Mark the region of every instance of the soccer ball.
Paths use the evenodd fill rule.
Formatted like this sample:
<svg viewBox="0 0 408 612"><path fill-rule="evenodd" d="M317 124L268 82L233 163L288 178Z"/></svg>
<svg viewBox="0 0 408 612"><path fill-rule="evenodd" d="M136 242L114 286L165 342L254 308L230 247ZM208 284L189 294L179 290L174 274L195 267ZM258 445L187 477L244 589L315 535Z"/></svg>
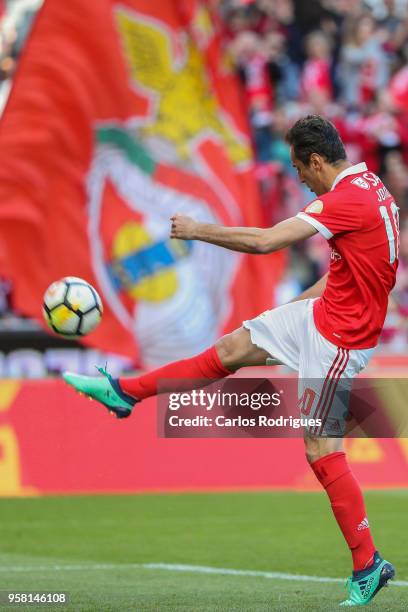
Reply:
<svg viewBox="0 0 408 612"><path fill-rule="evenodd" d="M95 329L100 322L103 311L103 306L100 297L94 288L83 279L75 277L66 277L51 284L45 292L43 302L43 314L46 321L53 331L63 336L73 338L85 336Z"/></svg>

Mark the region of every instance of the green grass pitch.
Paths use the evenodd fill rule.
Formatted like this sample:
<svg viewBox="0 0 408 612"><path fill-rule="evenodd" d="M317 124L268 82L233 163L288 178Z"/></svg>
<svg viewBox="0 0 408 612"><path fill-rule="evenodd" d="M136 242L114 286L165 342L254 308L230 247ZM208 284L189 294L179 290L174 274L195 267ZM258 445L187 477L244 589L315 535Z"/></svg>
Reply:
<svg viewBox="0 0 408 612"><path fill-rule="evenodd" d="M37 610L114 611L273 611L285 612L338 610L338 604L346 595L343 584L338 582L310 582L255 575L207 573L145 566L149 564L177 564L338 578L345 578L350 572L350 558L323 493L242 492L234 493L31 498L0 500L0 590L69 592L71 604L67 606L0 606L1 609ZM366 498L374 537L380 550L397 567L397 580L408 581L408 562L406 524L408 513L408 491L368 492ZM367 611L408 611L408 586L393 586L382 590Z"/></svg>

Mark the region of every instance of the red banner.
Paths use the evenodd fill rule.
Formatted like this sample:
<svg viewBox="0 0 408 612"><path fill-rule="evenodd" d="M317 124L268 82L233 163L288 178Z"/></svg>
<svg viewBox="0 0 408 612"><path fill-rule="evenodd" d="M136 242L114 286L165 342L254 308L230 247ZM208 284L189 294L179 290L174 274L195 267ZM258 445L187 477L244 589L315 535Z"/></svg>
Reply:
<svg viewBox="0 0 408 612"><path fill-rule="evenodd" d="M156 411L155 400L145 401L128 420L120 421L110 417L104 409L76 394L60 381L49 380L36 382L0 381L0 496L16 496L67 493L156 491L283 488L290 489L319 489L318 485L304 457L302 440L240 439L158 439L156 429ZM408 439L351 439L346 441L349 460L356 475L363 486L372 488L391 487L408 487Z"/></svg>
<svg viewBox="0 0 408 612"><path fill-rule="evenodd" d="M263 220L253 173L253 164L246 122L231 64L222 46L216 20L207 3L193 0L153 2L145 0L72 0L68 2L45 0L25 49L0 129L0 273L13 279L16 307L25 314L39 319L43 292L50 282L67 275L84 277L102 293L106 313L99 329L84 341L101 349L141 359L143 364L154 365L198 352L214 342L217 336L271 306L273 288L280 271L280 256L261 258L243 256L205 244L169 240L169 217L178 210L199 220L232 225L262 225Z"/></svg>

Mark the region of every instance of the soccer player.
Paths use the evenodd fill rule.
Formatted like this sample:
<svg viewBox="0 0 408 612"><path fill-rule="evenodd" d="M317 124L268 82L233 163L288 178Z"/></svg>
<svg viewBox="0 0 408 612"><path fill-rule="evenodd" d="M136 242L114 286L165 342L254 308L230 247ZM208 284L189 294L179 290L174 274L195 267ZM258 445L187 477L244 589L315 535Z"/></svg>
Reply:
<svg viewBox="0 0 408 612"><path fill-rule="evenodd" d="M395 283L398 252L398 209L391 195L378 177L367 169L365 162L353 166L347 161L344 146L336 129L330 122L319 116L308 116L296 122L287 134L292 160L301 182L306 184L318 197L295 216L268 229L227 227L200 223L188 217L176 214L172 217L171 238L199 240L240 252L259 254L273 252L310 237L319 232L328 241L331 255L329 273L294 301L264 313L252 320L244 321L242 327L218 340L214 346L197 356L170 364L139 377L114 379L101 367L103 378L85 377L65 372L64 379L79 391L99 401L120 418L129 416L135 403L156 394L159 379L181 378L186 386L189 379L217 379L227 376L241 367L263 365L270 356L299 371L302 400L307 402L307 415L321 420L320 428L306 428L304 435L306 455L313 471L330 499L332 510L352 554L353 572L348 581L348 599L340 605L351 606L367 604L395 573L393 566L382 558L374 545L361 490L348 465L342 446L342 437L331 437L334 432L344 431L344 408L340 411L335 392L340 382L348 382L366 366L378 341L387 310L388 296ZM315 381L315 388L306 386L311 380Z"/></svg>

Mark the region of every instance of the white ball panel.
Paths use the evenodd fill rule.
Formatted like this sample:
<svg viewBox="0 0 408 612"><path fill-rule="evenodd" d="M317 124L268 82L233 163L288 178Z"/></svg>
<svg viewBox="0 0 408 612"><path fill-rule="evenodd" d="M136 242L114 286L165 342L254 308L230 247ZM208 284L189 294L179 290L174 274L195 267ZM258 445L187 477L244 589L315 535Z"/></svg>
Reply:
<svg viewBox="0 0 408 612"><path fill-rule="evenodd" d="M86 314L82 316L81 329L81 333L85 335L89 333L95 329L101 320L101 316L98 310L95 307L93 310Z"/></svg>
<svg viewBox="0 0 408 612"><path fill-rule="evenodd" d="M87 285L71 284L73 285L69 285L67 296L67 300L71 305L74 310L80 310L81 312L85 312L95 306L95 298L91 288Z"/></svg>
<svg viewBox="0 0 408 612"><path fill-rule="evenodd" d="M59 304L63 303L66 289L66 284L62 281L56 281L50 285L44 295L44 302L49 309L51 309Z"/></svg>

